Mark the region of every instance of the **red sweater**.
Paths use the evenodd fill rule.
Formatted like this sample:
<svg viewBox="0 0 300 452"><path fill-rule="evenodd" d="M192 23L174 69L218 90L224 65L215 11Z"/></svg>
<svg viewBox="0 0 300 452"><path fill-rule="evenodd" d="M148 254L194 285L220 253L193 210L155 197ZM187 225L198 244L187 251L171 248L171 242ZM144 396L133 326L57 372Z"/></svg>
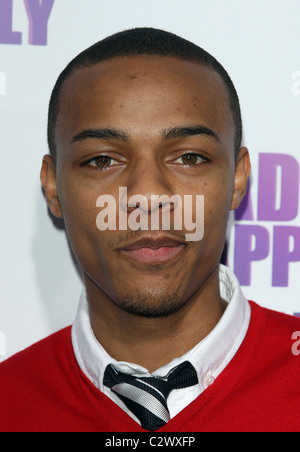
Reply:
<svg viewBox="0 0 300 452"><path fill-rule="evenodd" d="M251 302L252 315L249 330L243 343L236 355L214 384L158 432L241 431L300 431L300 357L292 353L292 348L295 343L292 339L293 332L300 331L300 319L270 311ZM0 365L0 432L144 432L142 428L91 383L80 370L74 355L71 340L71 331L69 327L36 344L6 361Z"/></svg>

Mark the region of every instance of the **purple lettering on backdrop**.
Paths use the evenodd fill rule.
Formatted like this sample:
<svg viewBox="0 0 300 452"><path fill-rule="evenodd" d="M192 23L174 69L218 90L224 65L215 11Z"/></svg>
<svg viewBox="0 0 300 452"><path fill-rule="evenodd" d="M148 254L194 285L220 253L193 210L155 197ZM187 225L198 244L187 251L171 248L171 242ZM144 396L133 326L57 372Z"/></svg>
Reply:
<svg viewBox="0 0 300 452"><path fill-rule="evenodd" d="M276 287L288 287L289 283L289 263L294 262L300 262L300 228L295 226L275 226L274 231L273 272L272 284ZM291 251L291 237L293 240L293 248Z"/></svg>
<svg viewBox="0 0 300 452"><path fill-rule="evenodd" d="M236 210L235 215L235 220L238 221L254 221L253 206L252 207L251 191L250 182L248 185L246 194L240 205L240 207Z"/></svg>
<svg viewBox="0 0 300 452"><path fill-rule="evenodd" d="M47 45L47 41L48 21L54 4L54 0L24 0L25 5L27 13L29 20L29 43L33 45Z"/></svg>
<svg viewBox="0 0 300 452"><path fill-rule="evenodd" d="M13 44L18 45L22 44L22 33L17 31L12 31L13 11L13 4L12 0L1 0L0 3L0 44Z"/></svg>
<svg viewBox="0 0 300 452"><path fill-rule="evenodd" d="M249 225L235 225L235 245L234 268L235 272L242 286L247 286L251 285L251 263L255 261L259 261L268 257L270 249L270 242L269 233L267 229L261 226L255 225L247 226ZM253 238L255 239L255 247L252 246Z"/></svg>
<svg viewBox="0 0 300 452"><path fill-rule="evenodd" d="M296 159L290 155L280 154L260 154L259 163L258 204L258 221L292 221L297 217L298 213L299 181L299 165ZM280 204L279 209L276 205L276 196L278 185L281 182L280 199ZM281 170L281 181L277 176L279 167Z"/></svg>

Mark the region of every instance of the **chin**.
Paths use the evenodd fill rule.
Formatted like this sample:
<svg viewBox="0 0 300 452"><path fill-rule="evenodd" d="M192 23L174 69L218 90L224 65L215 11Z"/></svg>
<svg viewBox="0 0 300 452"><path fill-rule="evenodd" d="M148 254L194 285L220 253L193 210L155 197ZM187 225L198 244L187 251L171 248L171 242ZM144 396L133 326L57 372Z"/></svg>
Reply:
<svg viewBox="0 0 300 452"><path fill-rule="evenodd" d="M171 295L165 295L137 294L120 297L118 300L115 300L119 307L128 313L139 317L148 318L163 318L168 317L180 310L183 305L182 299L178 293Z"/></svg>

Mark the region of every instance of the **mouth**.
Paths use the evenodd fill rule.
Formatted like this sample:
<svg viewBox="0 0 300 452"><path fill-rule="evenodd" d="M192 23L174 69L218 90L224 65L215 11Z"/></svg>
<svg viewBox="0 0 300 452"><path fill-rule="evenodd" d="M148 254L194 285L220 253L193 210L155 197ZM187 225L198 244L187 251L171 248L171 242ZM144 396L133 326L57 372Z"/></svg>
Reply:
<svg viewBox="0 0 300 452"><path fill-rule="evenodd" d="M118 250L124 255L140 263L155 265L169 262L170 261L175 260L186 247L186 243L177 239L166 237L155 238L151 237L145 237L141 239L122 247Z"/></svg>

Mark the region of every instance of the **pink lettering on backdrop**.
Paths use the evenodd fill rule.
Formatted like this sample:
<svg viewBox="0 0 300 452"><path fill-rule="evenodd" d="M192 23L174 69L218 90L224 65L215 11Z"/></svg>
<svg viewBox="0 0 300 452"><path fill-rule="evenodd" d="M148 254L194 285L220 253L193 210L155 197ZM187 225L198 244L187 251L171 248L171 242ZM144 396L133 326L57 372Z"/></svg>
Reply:
<svg viewBox="0 0 300 452"><path fill-rule="evenodd" d="M47 45L48 24L50 16L55 0L23 0L24 5L27 13L29 24L29 35L28 42L32 45ZM0 44L11 44L18 45L22 44L22 32L13 30L13 0L0 0ZM18 1L18 7L20 4Z"/></svg>
<svg viewBox="0 0 300 452"><path fill-rule="evenodd" d="M293 156L282 154L260 154L259 159L257 210L257 218L254 214L251 189L250 188L240 208L236 213L236 223L234 250L234 269L242 285L251 286L251 268L254 263L271 257L272 267L272 286L277 287L287 287L289 283L290 264L300 262L300 227L289 224L298 217L299 210L299 164ZM267 225L254 224L255 221L267 222ZM273 240L271 240L272 229L273 227ZM252 222L244 225L243 222Z"/></svg>
<svg viewBox="0 0 300 452"><path fill-rule="evenodd" d="M267 229L258 225L236 225L235 230L235 242L234 265L235 272L242 286L247 286L251 285L251 266L252 262L264 260L269 256L270 248L270 244L269 233Z"/></svg>
<svg viewBox="0 0 300 452"><path fill-rule="evenodd" d="M12 27L13 17L13 0L1 0L0 5L0 44L13 44L18 45L22 43L22 33L18 31L13 31Z"/></svg>
<svg viewBox="0 0 300 452"><path fill-rule="evenodd" d="M289 284L289 264L293 262L300 262L300 228L289 226L284 227L278 226L274 226L273 249L273 281L272 279L273 286L282 287L287 287Z"/></svg>
<svg viewBox="0 0 300 452"><path fill-rule="evenodd" d="M280 222L293 220L297 217L299 204L298 202L299 186L299 165L296 159L292 156L284 154L260 154L259 161L258 199L258 212L257 221L275 221Z"/></svg>
<svg viewBox="0 0 300 452"><path fill-rule="evenodd" d="M41 2L38 0L24 0L25 5L27 13L29 20L29 43L35 45L47 45L47 31L48 21L54 4L54 0L42 0Z"/></svg>

